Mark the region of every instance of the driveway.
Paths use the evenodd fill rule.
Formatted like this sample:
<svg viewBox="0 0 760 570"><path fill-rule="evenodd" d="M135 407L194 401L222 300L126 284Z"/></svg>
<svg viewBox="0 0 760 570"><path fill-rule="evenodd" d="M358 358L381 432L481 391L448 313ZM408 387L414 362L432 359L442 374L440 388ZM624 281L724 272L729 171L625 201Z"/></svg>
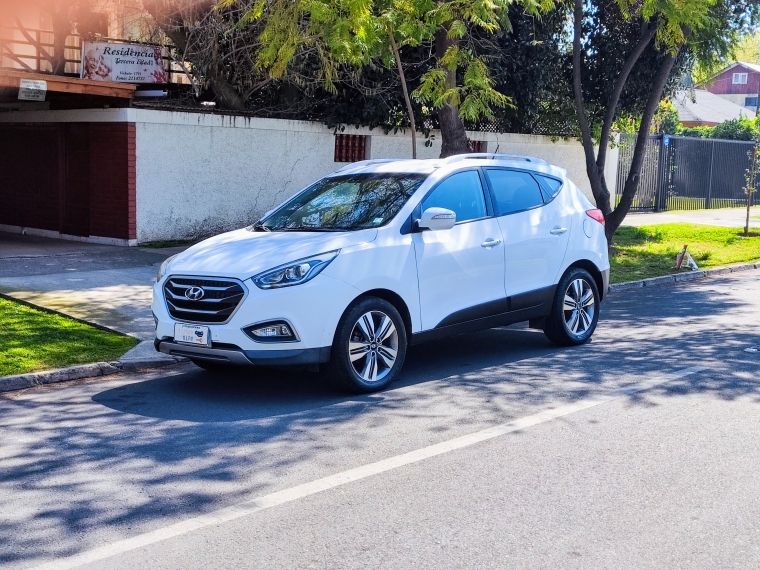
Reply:
<svg viewBox="0 0 760 570"><path fill-rule="evenodd" d="M603 304L599 328L591 344L562 350L549 344L540 332L511 328L486 331L411 348L400 380L384 393L349 397L332 389L323 377L310 373L250 370L227 376L200 371L189 363L158 371L42 387L0 398L0 566L11 570L59 560L49 568L127 569L160 568L351 568L760 568L760 351L756 317L760 310L760 274L748 272L688 284L615 293Z"/></svg>
<svg viewBox="0 0 760 570"><path fill-rule="evenodd" d="M157 355L152 345L154 325L150 310L152 288L159 264L169 256L182 251L183 247L158 249L111 246L6 233L0 233L0 293L24 300L102 325L133 336L143 341L125 356L126 360Z"/></svg>

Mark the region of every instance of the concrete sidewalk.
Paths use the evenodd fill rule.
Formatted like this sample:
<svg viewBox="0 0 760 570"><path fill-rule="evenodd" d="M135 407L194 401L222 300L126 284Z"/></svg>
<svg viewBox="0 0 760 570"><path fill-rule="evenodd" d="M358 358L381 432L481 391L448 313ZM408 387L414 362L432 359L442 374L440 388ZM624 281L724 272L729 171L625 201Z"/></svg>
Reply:
<svg viewBox="0 0 760 570"><path fill-rule="evenodd" d="M744 228L746 219L746 208L733 208L729 209L721 209L686 211L629 213L624 220L622 226L638 226L659 224L682 223L700 224L727 227ZM750 228L760 228L760 207L751 207Z"/></svg>
<svg viewBox="0 0 760 570"><path fill-rule="evenodd" d="M0 293L95 323L138 338L143 341L121 358L125 361L150 358L163 358L154 349L152 344L154 325L150 309L152 289L159 264L169 256L182 251L184 247L156 249L101 245L14 234L0 233Z"/></svg>

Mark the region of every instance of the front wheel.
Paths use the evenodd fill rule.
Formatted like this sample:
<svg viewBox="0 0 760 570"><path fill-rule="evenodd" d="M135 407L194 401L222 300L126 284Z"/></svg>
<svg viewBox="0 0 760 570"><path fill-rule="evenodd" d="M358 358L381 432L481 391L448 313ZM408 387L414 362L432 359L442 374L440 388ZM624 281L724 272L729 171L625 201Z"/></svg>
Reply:
<svg viewBox="0 0 760 570"><path fill-rule="evenodd" d="M348 310L341 320L337 328L331 354L330 369L331 375L345 388L353 392L368 393L384 389L396 379L404 362L407 343L406 330L401 316L391 303L376 297L368 297L360 301Z"/></svg>
<svg viewBox="0 0 760 570"><path fill-rule="evenodd" d="M547 318L543 333L554 343L563 346L579 345L588 342L596 328L599 316L599 294L596 282L586 270L577 267L569 270L561 279L556 290L551 313Z"/></svg>

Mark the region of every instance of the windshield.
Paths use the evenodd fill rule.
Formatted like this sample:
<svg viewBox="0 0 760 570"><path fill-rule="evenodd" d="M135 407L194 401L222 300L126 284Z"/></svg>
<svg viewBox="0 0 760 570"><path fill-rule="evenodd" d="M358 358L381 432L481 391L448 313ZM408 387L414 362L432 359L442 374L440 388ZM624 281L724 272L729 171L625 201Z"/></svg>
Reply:
<svg viewBox="0 0 760 570"><path fill-rule="evenodd" d="M340 231L373 228L382 226L393 218L422 183L427 175L411 174L359 174L331 177L321 180L263 220L250 228L254 230L269 231Z"/></svg>

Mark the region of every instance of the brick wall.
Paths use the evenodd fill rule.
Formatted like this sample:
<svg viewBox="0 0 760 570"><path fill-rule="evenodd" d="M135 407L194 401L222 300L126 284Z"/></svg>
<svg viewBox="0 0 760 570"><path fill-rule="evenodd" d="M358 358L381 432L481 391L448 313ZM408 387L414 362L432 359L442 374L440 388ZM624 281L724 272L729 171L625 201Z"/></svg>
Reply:
<svg viewBox="0 0 760 570"><path fill-rule="evenodd" d="M128 239L136 239L135 217L135 125L131 123L90 123L90 235Z"/></svg>
<svg viewBox="0 0 760 570"><path fill-rule="evenodd" d="M63 170L61 162L62 136L60 125L38 124L1 124L0 129L0 223L5 224L36 227L42 229L58 231L61 204L59 190Z"/></svg>
<svg viewBox="0 0 760 570"><path fill-rule="evenodd" d="M74 234L123 239L136 239L135 218L135 125L131 123L1 123L0 128L0 224L42 229Z"/></svg>

